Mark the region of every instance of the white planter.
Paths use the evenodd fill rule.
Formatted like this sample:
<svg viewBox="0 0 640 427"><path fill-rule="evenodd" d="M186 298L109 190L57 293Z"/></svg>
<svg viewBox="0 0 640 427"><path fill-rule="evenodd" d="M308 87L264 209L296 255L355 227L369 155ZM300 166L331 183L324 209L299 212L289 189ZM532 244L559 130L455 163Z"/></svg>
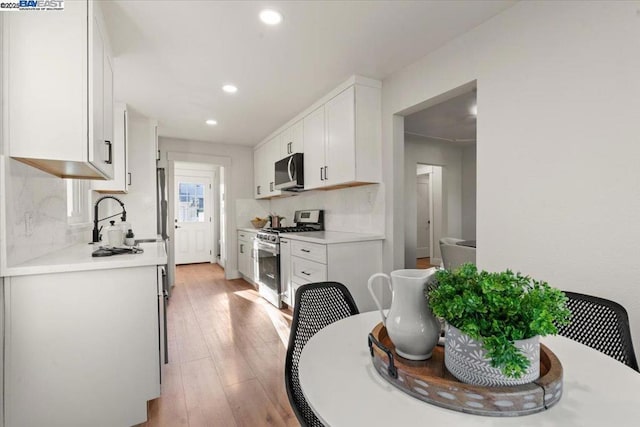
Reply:
<svg viewBox="0 0 640 427"><path fill-rule="evenodd" d="M539 378L540 364L540 358L539 335L528 339L515 341L516 347L521 350L531 363L527 371L519 378L511 378L506 376L497 368L492 367L486 356L487 351L483 348L482 343L473 339L453 326L448 325L446 334L445 347L445 365L451 374L461 381L470 384L484 386L511 386L529 383Z"/></svg>

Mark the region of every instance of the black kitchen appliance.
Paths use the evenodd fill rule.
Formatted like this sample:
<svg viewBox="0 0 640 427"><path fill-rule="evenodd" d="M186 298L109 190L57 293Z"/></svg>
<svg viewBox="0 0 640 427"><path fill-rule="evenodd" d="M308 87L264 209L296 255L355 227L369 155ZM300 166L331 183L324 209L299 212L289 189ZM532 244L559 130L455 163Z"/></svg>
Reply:
<svg viewBox="0 0 640 427"><path fill-rule="evenodd" d="M275 189L279 190L297 192L304 191L304 176L303 153L295 153L280 160L275 163Z"/></svg>

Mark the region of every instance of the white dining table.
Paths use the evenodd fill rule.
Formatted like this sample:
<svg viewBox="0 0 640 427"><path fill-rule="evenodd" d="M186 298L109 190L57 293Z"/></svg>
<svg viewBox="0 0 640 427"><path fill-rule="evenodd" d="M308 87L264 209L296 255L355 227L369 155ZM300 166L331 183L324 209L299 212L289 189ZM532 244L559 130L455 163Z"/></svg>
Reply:
<svg viewBox="0 0 640 427"><path fill-rule="evenodd" d="M380 314L376 311L353 316L334 323L321 330L309 340L302 352L299 363L299 377L302 390L309 405L324 425L333 427L374 426L507 426L530 427L560 426L564 427L607 426L640 426L640 373L604 354L570 339L558 336L545 337L540 340L559 358L563 368L563 396L556 405L539 413L516 417L496 417L473 415L439 407L417 399L396 388L380 376L373 366L367 343L367 336L380 321Z"/></svg>

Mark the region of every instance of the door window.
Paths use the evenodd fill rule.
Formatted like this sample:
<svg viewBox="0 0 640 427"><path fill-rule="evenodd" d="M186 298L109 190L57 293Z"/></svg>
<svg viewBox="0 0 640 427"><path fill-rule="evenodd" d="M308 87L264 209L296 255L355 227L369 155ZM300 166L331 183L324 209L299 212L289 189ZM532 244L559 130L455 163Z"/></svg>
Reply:
<svg viewBox="0 0 640 427"><path fill-rule="evenodd" d="M179 182L179 189L178 222L205 222L204 188L203 184Z"/></svg>

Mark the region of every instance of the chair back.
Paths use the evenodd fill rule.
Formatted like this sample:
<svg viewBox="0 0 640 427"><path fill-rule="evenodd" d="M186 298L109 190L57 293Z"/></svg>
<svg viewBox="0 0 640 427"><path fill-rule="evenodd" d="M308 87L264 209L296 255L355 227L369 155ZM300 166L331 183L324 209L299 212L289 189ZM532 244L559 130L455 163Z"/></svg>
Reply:
<svg viewBox="0 0 640 427"><path fill-rule="evenodd" d="M471 247L457 245L456 243L462 241L462 239L450 238L442 238L440 241L440 249L443 262L445 269L450 270L457 268L465 263L469 263L476 264L476 249Z"/></svg>
<svg viewBox="0 0 640 427"><path fill-rule="evenodd" d="M638 371L638 365L632 342L628 314L623 306L613 301L589 295L564 291L568 298L567 306L572 313L569 324L558 328L561 335L579 342L595 349L625 364Z"/></svg>
<svg viewBox="0 0 640 427"><path fill-rule="evenodd" d="M299 372L298 367L300 356L304 347L311 337L323 328L339 320L360 313L348 289L342 284L335 282L321 282L301 286L296 292L293 318L285 362L285 380L288 397L293 410L302 426L324 426L317 418L307 403L302 392L299 381Z"/></svg>

